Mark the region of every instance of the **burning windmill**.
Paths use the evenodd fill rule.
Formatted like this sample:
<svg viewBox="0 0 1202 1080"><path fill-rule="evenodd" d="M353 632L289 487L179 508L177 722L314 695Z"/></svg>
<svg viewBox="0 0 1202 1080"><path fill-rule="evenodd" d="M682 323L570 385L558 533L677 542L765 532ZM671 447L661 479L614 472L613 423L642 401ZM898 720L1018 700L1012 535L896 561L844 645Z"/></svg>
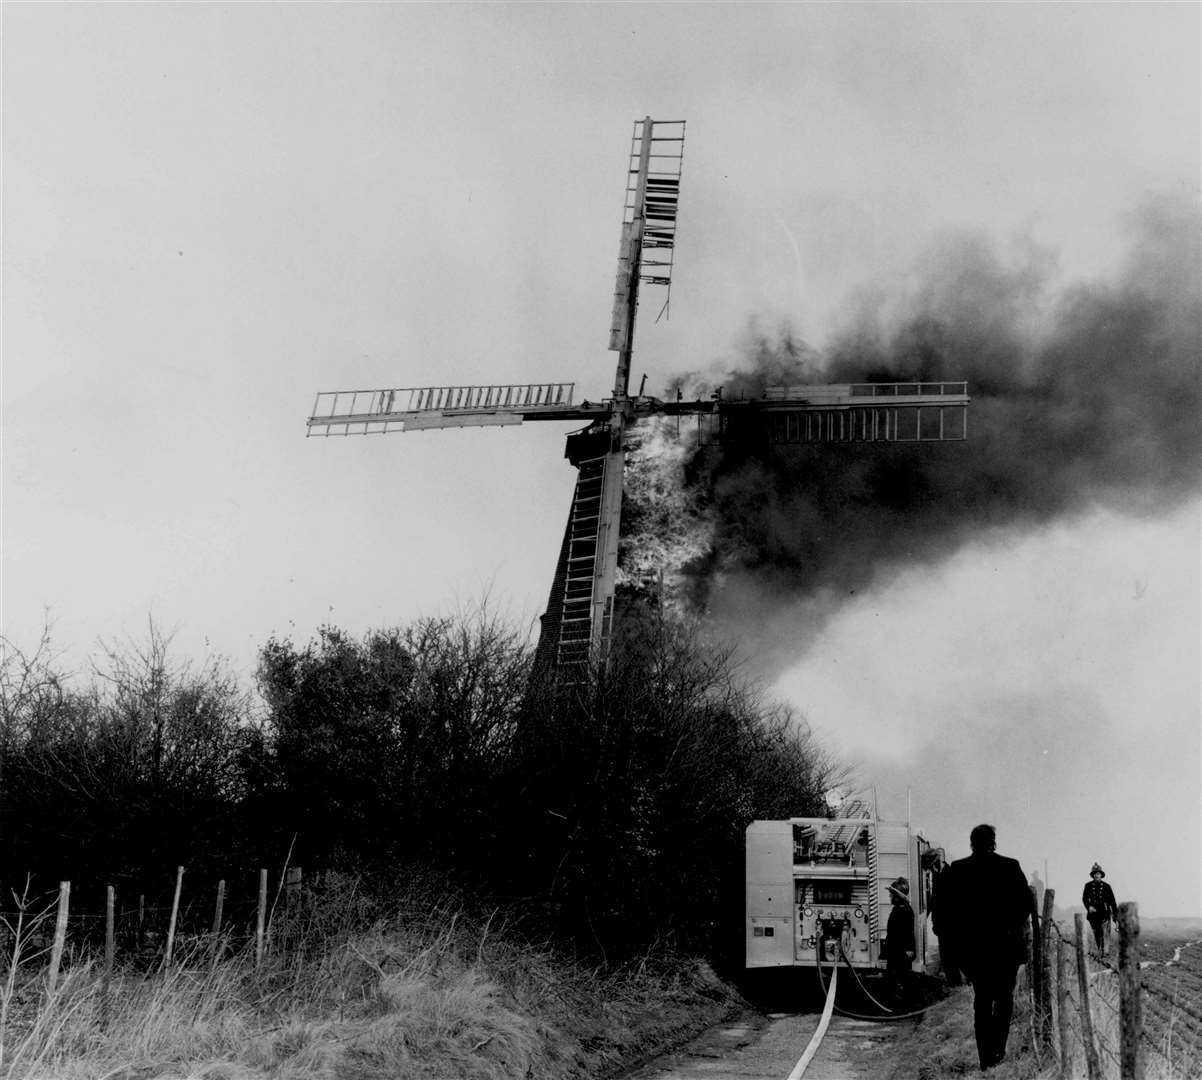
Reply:
<svg viewBox="0 0 1202 1080"><path fill-rule="evenodd" d="M771 443L946 441L965 439L968 396L963 382L837 384L770 388L761 396L744 400L711 399L668 402L629 390L633 340L641 286L671 288L685 129L685 121L654 121L649 116L633 126L609 348L619 354L611 396L598 402L574 403L574 383L552 382L318 392L307 425L309 435L348 435L441 428L511 425L531 421L583 421L586 426L567 435L565 456L577 470L577 479L538 646L539 658L562 673L606 660L614 633L614 607L628 432L656 417L695 416L711 439L753 436Z"/></svg>

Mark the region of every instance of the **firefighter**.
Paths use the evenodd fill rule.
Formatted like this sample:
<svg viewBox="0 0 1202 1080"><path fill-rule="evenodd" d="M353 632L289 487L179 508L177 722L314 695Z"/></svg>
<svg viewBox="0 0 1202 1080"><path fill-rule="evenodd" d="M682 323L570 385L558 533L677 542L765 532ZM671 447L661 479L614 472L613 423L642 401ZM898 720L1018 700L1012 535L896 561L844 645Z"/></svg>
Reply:
<svg viewBox="0 0 1202 1080"><path fill-rule="evenodd" d="M1094 935L1095 945L1099 957L1106 954L1106 936L1111 920L1117 920L1118 910L1114 894L1110 885L1104 881L1105 874L1101 866L1095 862L1090 871L1090 879L1084 887L1082 901L1086 909L1086 916Z"/></svg>
<svg viewBox="0 0 1202 1080"><path fill-rule="evenodd" d="M938 905L940 934L947 937L958 965L974 989L974 1027L981 1069L989 1069L1003 1061L1013 1012L1013 995L1019 967L1026 961L1026 926L1036 915L1026 876L1017 860L997 854L995 828L983 823L970 832L971 855L952 863L940 876Z"/></svg>
<svg viewBox="0 0 1202 1080"><path fill-rule="evenodd" d="M909 884L905 877L898 877L888 887L892 906L886 927L886 939L885 944L887 977L894 992L904 999L910 988L912 964L916 951L913 910L908 900Z"/></svg>

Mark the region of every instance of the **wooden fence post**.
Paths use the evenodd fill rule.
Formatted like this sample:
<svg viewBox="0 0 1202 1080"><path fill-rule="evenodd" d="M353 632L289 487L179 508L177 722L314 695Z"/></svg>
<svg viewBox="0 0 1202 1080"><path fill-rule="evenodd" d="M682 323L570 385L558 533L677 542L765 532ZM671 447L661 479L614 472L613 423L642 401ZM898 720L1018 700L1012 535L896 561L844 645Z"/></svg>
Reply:
<svg viewBox="0 0 1202 1080"><path fill-rule="evenodd" d="M259 901L257 914L255 960L257 970L263 962L267 895L268 871L261 868L260 876Z"/></svg>
<svg viewBox="0 0 1202 1080"><path fill-rule="evenodd" d="M223 913L223 907L225 888L225 880L221 879L218 883L212 931L211 960L214 965L217 961L221 951L221 933Z"/></svg>
<svg viewBox="0 0 1202 1080"><path fill-rule="evenodd" d="M48 994L52 996L55 992L66 936L69 906L70 881L60 882L55 933L53 941L48 980Z"/></svg>
<svg viewBox="0 0 1202 1080"><path fill-rule="evenodd" d="M177 876L164 954L163 967L164 972L170 965L172 959L174 940L176 931L178 912L184 872L184 867L180 865L177 869Z"/></svg>
<svg viewBox="0 0 1202 1080"><path fill-rule="evenodd" d="M1119 905L1119 974L1121 1037L1120 1056L1120 1080L1143 1080L1143 1063L1140 1043L1142 1027L1139 963L1139 931L1138 904L1132 900Z"/></svg>
<svg viewBox="0 0 1202 1080"><path fill-rule="evenodd" d="M104 977L106 986L112 975L115 955L115 891L113 886L109 885L106 889L106 923L105 946Z"/></svg>
<svg viewBox="0 0 1202 1080"><path fill-rule="evenodd" d="M285 882L285 909L291 909L299 899L302 882L302 868L298 866L291 866L286 869Z"/></svg>
<svg viewBox="0 0 1202 1080"><path fill-rule="evenodd" d="M101 1028L107 1028L109 1018L111 983L115 952L115 888L109 884L106 888L106 903L105 950L102 983L101 1016Z"/></svg>
<svg viewBox="0 0 1202 1080"><path fill-rule="evenodd" d="M1084 932L1084 916L1080 913L1074 913L1075 941L1083 1041L1089 1080L1101 1080L1101 1069L1094 1037L1088 977L1088 962L1086 952Z"/></svg>
<svg viewBox="0 0 1202 1080"><path fill-rule="evenodd" d="M1040 978L1043 990L1039 1030L1041 1039L1045 1047L1051 1048L1053 1040L1053 1010L1054 986L1051 932L1053 920L1055 889L1048 887L1044 889L1043 902L1043 911L1040 929L1042 964Z"/></svg>
<svg viewBox="0 0 1202 1080"><path fill-rule="evenodd" d="M1037 1019L1036 1030L1038 1040L1042 1046L1042 1020L1044 1009L1044 999L1042 941L1042 935L1038 910L1035 903L1036 888L1029 886L1031 901L1031 927L1032 927L1027 974L1033 997L1034 1014Z"/></svg>
<svg viewBox="0 0 1202 1080"><path fill-rule="evenodd" d="M1071 1080L1072 1055L1069 994L1067 974L1068 947L1063 937L1057 934L1057 1013L1059 1033L1060 1080Z"/></svg>

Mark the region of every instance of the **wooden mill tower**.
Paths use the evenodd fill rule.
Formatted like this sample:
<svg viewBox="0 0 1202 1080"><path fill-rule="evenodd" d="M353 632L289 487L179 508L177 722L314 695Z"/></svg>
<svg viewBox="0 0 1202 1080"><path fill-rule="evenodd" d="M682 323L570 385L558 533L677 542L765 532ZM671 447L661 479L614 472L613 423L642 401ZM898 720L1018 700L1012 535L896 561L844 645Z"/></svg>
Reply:
<svg viewBox="0 0 1202 1080"><path fill-rule="evenodd" d="M744 400L665 401L629 392L632 352L641 287L652 286L667 290L662 310L666 313L672 283L685 128L685 121L655 121L648 117L633 124L609 348L619 354L610 397L575 404L573 383L436 386L319 392L307 422L308 434L325 436L516 424L531 421L583 421L586 426L568 435L565 455L577 470L577 479L539 643L540 660L566 674L606 660L612 639L627 430L650 416L704 416L716 437L752 426L770 443L961 440L965 437L968 399L965 383L869 383L770 388L762 397Z"/></svg>

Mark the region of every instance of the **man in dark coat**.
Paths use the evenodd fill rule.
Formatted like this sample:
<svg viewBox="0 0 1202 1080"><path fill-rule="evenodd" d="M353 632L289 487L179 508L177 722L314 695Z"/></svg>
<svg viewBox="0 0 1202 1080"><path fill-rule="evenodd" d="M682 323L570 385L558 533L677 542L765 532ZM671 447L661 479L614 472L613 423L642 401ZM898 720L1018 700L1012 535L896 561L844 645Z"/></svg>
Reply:
<svg viewBox="0 0 1202 1080"><path fill-rule="evenodd" d="M1036 915L1027 879L1018 861L997 854L995 827L985 824L975 827L970 834L971 856L952 863L940 877L936 927L942 943L945 935L951 943L953 954L974 989L974 1024L981 1069L988 1069L1004 1060L1013 1007L1013 996L1018 969L1026 959L1026 925Z"/></svg>
<svg viewBox="0 0 1202 1080"><path fill-rule="evenodd" d="M956 959L950 932L947 928L953 920L943 918L944 883L947 867L945 863L934 876L932 894L929 901L932 929L938 940L938 950L943 976L949 987L959 987L963 982L960 966Z"/></svg>
<svg viewBox="0 0 1202 1080"><path fill-rule="evenodd" d="M1104 881L1105 873L1099 864L1095 862L1090 870L1090 880L1086 884L1083 891L1082 900L1086 910L1086 916L1094 935L1096 949L1099 955L1105 955L1105 933L1108 925L1112 919L1117 921L1118 911L1114 893L1109 884Z"/></svg>

